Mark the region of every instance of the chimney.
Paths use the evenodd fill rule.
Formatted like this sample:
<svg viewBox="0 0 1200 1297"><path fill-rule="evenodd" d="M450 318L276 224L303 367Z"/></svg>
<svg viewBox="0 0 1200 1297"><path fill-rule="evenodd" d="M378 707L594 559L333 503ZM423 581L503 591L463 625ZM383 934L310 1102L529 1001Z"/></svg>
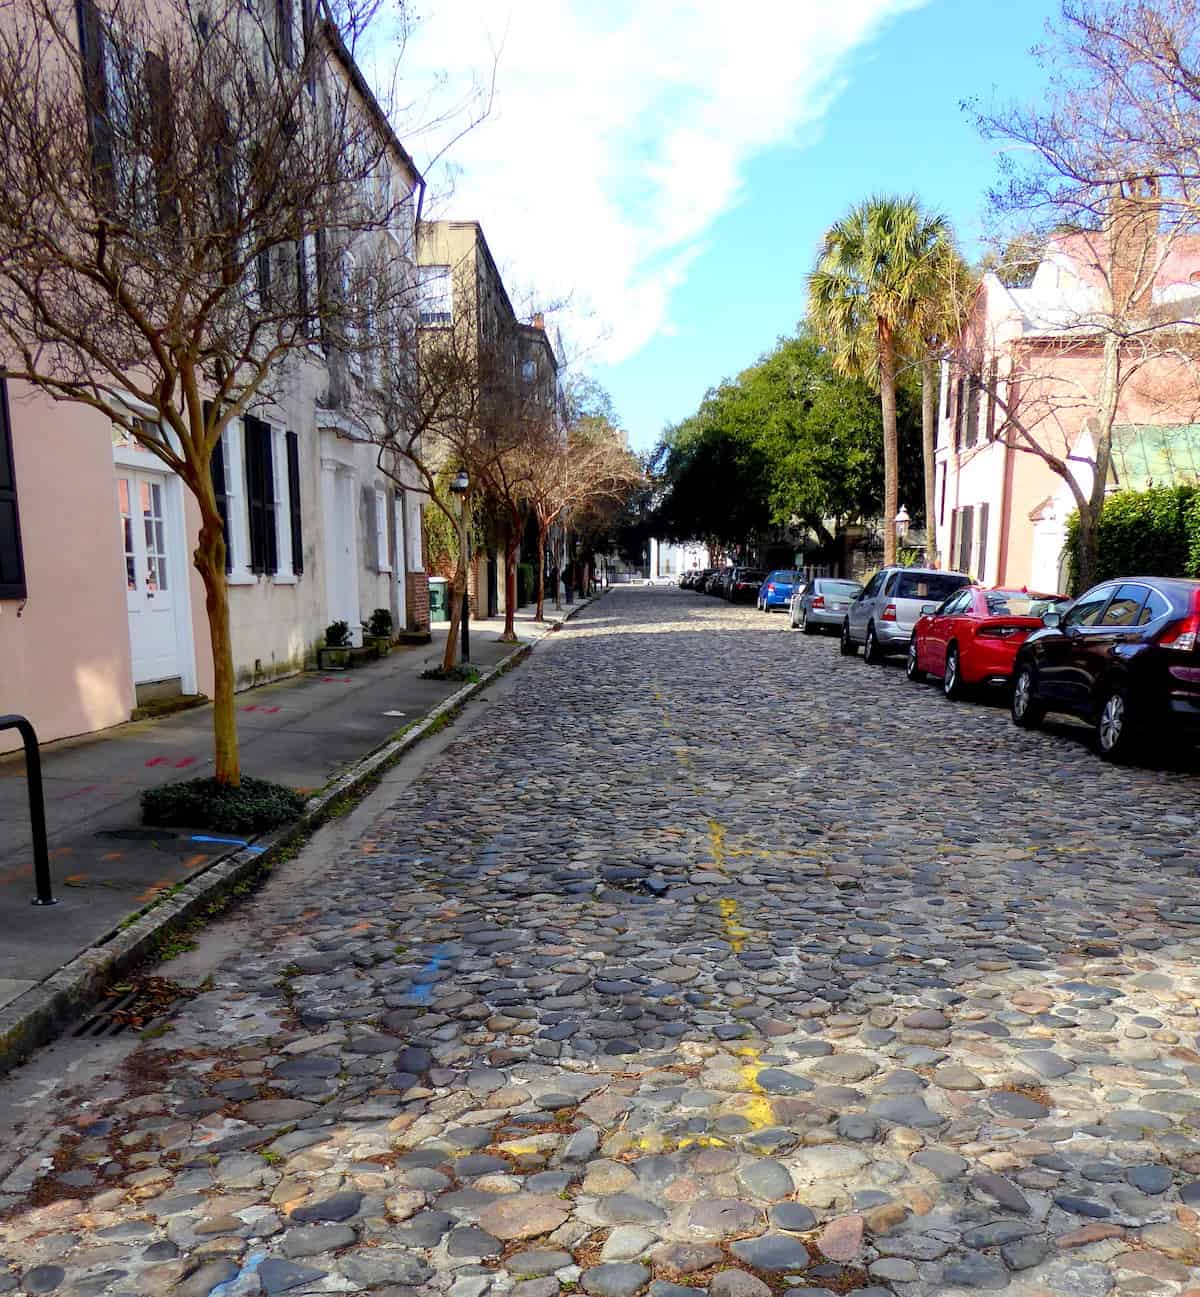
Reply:
<svg viewBox="0 0 1200 1297"><path fill-rule="evenodd" d="M1114 185L1109 209L1109 238L1111 242L1112 309L1116 316L1137 319L1149 314L1152 304L1152 293L1158 267L1157 235L1160 205L1157 181L1151 178L1136 178Z"/></svg>
<svg viewBox="0 0 1200 1297"><path fill-rule="evenodd" d="M544 314L541 312L536 312L533 317L533 327L540 330L544 330L545 325L544 320Z"/></svg>

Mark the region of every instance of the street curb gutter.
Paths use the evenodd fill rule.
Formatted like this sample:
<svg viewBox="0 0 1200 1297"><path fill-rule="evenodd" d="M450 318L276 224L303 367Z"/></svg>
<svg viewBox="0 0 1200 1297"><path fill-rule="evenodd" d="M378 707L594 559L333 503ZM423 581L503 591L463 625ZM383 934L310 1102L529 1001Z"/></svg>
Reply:
<svg viewBox="0 0 1200 1297"><path fill-rule="evenodd" d="M186 925L243 882L263 872L294 842L307 836L320 826L341 800L367 787L433 729L452 716L472 697L527 656L539 642L600 596L596 595L567 609L533 641L520 645L493 666L442 701L409 730L375 750L310 799L298 820L214 861L168 898L152 904L135 919L110 933L0 1010L0 1073L10 1070L102 998L106 987L117 977L148 958L161 938Z"/></svg>

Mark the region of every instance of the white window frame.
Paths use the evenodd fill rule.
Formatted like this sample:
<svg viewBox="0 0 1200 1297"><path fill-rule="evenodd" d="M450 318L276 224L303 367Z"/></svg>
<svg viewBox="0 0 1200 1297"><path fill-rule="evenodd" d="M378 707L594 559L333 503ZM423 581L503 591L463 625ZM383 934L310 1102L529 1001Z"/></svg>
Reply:
<svg viewBox="0 0 1200 1297"><path fill-rule="evenodd" d="M277 570L273 578L276 585L293 585L297 583L292 551L290 486L288 476L286 429L278 425L272 425L272 463L276 540Z"/></svg>
<svg viewBox="0 0 1200 1297"><path fill-rule="evenodd" d="M392 568L388 535L387 502L386 491L381 488L375 488L375 520L376 562L377 570L381 573L392 573Z"/></svg>
<svg viewBox="0 0 1200 1297"><path fill-rule="evenodd" d="M253 585L257 583L257 575L250 570L249 522L244 447L244 425L241 418L230 420L222 434L228 526L228 542L230 550L230 570L226 578L229 585Z"/></svg>
<svg viewBox="0 0 1200 1297"><path fill-rule="evenodd" d="M453 324L454 312L452 269L450 265L426 265L418 267L418 321L424 327L449 327ZM430 308L444 305L446 310L435 310ZM434 284L438 285L436 294L430 290Z"/></svg>

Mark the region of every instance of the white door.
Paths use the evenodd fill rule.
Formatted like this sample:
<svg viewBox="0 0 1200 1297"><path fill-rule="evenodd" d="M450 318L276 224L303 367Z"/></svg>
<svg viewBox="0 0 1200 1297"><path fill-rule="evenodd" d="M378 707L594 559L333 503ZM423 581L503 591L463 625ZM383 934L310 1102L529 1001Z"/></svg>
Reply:
<svg viewBox="0 0 1200 1297"><path fill-rule="evenodd" d="M119 467L117 481L120 524L125 563L133 674L135 684L171 678L182 675L178 649L172 548L176 540L168 520L166 482L164 476Z"/></svg>
<svg viewBox="0 0 1200 1297"><path fill-rule="evenodd" d="M393 500L393 521L395 541L394 546L395 558L393 574L396 592L396 629L402 630L407 628L406 587L406 576L407 558L404 545L404 497L402 492L397 492Z"/></svg>
<svg viewBox="0 0 1200 1297"><path fill-rule="evenodd" d="M356 645L361 644L361 631L358 588L358 567L355 560L357 540L355 522L356 477L348 472L338 472L336 482L336 540L335 559L336 581L334 604L337 608L339 618L348 622L352 641Z"/></svg>

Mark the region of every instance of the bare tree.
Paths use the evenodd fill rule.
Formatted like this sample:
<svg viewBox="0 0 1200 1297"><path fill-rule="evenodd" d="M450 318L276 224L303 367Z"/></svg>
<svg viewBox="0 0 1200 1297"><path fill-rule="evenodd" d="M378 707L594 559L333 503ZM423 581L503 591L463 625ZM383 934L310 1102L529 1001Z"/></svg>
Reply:
<svg viewBox="0 0 1200 1297"><path fill-rule="evenodd" d="M352 50L379 0L338 0L249 6L228 1L202 7L189 0L79 0L10 0L0 19L0 268L0 346L7 372L52 398L92 406L179 476L198 503L201 522L194 563L204 584L213 658L216 779L229 786L240 782L222 509L210 465L229 421L279 398L305 364L328 364L370 342L371 320L364 310L366 257L354 259L353 249L385 230L411 225L411 167L353 61ZM397 274L385 295L395 311L412 286Z"/></svg>
<svg viewBox="0 0 1200 1297"><path fill-rule="evenodd" d="M1079 512L1080 580L1089 583L1095 570L1096 524L1110 478L1113 429L1124 411L1148 400L1166 412L1189 408L1198 389L1194 366L1196 313L1200 303L1194 288L1172 285L1170 262L1179 251L1195 259L1200 197L1200 13L1192 0L1138 0L1126 5L1066 0L1061 21L1037 53L1048 70L1048 90L1037 105L973 111L984 134L1001 142L1005 180L991 195L1000 219L1020 218L1019 242L1049 248L1077 267L1078 283L1052 303L1034 331L1044 337L989 349L986 321L976 320L962 353L968 388L989 397L1000 415L999 434L1019 451L1036 455L1068 485Z"/></svg>
<svg viewBox="0 0 1200 1297"><path fill-rule="evenodd" d="M547 536L556 524L564 524L575 513L609 500L618 506L643 480L640 463L627 448L623 434L603 415L582 415L538 452L531 467L529 489L530 507L537 526L536 620L544 620L544 579Z"/></svg>
<svg viewBox="0 0 1200 1297"><path fill-rule="evenodd" d="M505 523L518 519L517 545L527 503L525 486L531 457L526 451L527 442L541 434L541 421L521 391L517 339L512 329L493 329L481 318L473 265L466 261L449 269L450 282L441 302L426 298L421 308L421 328L405 311L389 311L380 303L376 358L372 363L378 380L367 386L355 418L358 434L377 445L380 469L402 484L406 466L415 473L430 507L437 509L460 535L451 589L450 622L442 668L449 672L457 663L463 597L468 590L468 556L463 534L468 516L487 501L498 507ZM468 475L469 491L456 497L450 486L460 469Z"/></svg>

